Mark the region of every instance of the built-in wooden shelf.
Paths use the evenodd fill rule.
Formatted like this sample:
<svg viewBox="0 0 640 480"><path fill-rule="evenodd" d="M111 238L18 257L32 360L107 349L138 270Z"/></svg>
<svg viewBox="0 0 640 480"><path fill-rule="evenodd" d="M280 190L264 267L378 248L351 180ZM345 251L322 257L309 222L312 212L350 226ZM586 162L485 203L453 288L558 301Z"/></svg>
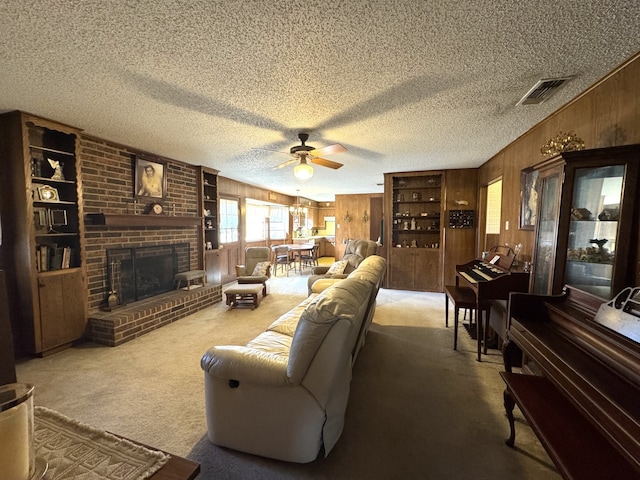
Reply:
<svg viewBox="0 0 640 480"><path fill-rule="evenodd" d="M141 214L137 215L129 214L112 214L98 213L96 214L87 214L85 220L85 227L96 226L133 227L161 226L166 227L199 226L202 222L202 217L192 216L178 216Z"/></svg>

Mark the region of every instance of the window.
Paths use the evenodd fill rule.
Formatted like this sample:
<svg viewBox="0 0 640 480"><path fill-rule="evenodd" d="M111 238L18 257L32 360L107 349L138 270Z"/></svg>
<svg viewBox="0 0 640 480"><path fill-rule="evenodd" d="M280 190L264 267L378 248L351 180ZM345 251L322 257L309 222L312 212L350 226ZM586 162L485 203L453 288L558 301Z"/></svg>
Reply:
<svg viewBox="0 0 640 480"><path fill-rule="evenodd" d="M245 240L248 242L252 242L266 240L267 232L267 220L269 217L269 209L268 205L254 203L255 201L247 199L246 208L246 215L245 219L246 225L246 230Z"/></svg>
<svg viewBox="0 0 640 480"><path fill-rule="evenodd" d="M267 240L285 240L288 230L288 210L286 206L267 204L258 200L247 199L246 206L246 242L253 242Z"/></svg>
<svg viewBox="0 0 640 480"><path fill-rule="evenodd" d="M289 215L287 207L283 206L273 205L270 208L270 239L285 240L289 229Z"/></svg>
<svg viewBox="0 0 640 480"><path fill-rule="evenodd" d="M500 234L501 214L501 208L502 180L500 179L488 185L487 194L486 234Z"/></svg>
<svg viewBox="0 0 640 480"><path fill-rule="evenodd" d="M234 200L220 198L220 237L219 239L220 243L229 243L238 242L239 237L238 234L239 214L238 201Z"/></svg>

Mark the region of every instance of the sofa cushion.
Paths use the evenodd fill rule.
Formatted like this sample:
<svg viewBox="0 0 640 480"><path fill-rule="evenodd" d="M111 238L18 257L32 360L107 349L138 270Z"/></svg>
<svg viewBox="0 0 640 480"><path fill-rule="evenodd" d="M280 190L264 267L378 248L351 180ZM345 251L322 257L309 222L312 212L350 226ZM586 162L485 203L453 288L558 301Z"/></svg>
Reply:
<svg viewBox="0 0 640 480"><path fill-rule="evenodd" d="M260 262L258 262L255 266L253 271L252 276L266 276L268 271L270 267L270 262L264 261Z"/></svg>
<svg viewBox="0 0 640 480"><path fill-rule="evenodd" d="M282 356L288 356L292 339L292 337L287 335L272 331L267 331L260 334L245 345L249 348L262 351L271 355Z"/></svg>
<svg viewBox="0 0 640 480"><path fill-rule="evenodd" d="M344 271L347 265L348 261L346 260L341 260L333 263L329 268L327 272L327 274L342 274Z"/></svg>
<svg viewBox="0 0 640 480"><path fill-rule="evenodd" d="M340 278L331 277L327 278L321 277L314 282L311 288L313 294L318 294L320 293L334 284L344 279Z"/></svg>
<svg viewBox="0 0 640 480"><path fill-rule="evenodd" d="M348 260L348 264L344 272L348 274L355 270L363 259L376 253L377 249L377 245L375 242L368 240L353 240L348 243L345 249L345 253L342 260Z"/></svg>
<svg viewBox="0 0 640 480"><path fill-rule="evenodd" d="M338 320L346 320L352 323L357 320L362 320L358 316L362 314L366 305L371 289L368 283L356 278L347 278L321 293L309 304L302 314L291 344L287 374L291 382L295 385L299 384L306 373L320 345L329 331Z"/></svg>
<svg viewBox="0 0 640 480"><path fill-rule="evenodd" d="M348 278L358 278L367 281L372 284L377 284L382 278L383 272L386 268L386 263L383 257L375 255L366 258L361 262L357 269L350 273Z"/></svg>
<svg viewBox="0 0 640 480"><path fill-rule="evenodd" d="M310 296L289 311L282 315L267 328L267 331L272 331L293 337L300 318L304 310L307 306L317 295L310 295Z"/></svg>

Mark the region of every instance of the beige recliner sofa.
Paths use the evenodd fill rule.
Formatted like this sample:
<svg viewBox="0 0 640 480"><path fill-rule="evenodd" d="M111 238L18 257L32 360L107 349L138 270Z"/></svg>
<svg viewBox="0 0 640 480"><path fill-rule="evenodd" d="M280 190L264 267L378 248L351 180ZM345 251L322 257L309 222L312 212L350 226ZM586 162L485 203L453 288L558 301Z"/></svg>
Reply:
<svg viewBox="0 0 640 480"><path fill-rule="evenodd" d="M258 455L292 462L305 463L315 460L323 447L327 456L341 435L350 388L352 366L375 311L375 299L386 269L386 259L372 255L345 279L328 286L323 292L313 294L272 323L266 330L244 346L214 346L202 356L201 366L204 371L206 414L209 440L214 444Z"/></svg>
<svg viewBox="0 0 640 480"><path fill-rule="evenodd" d="M308 293L311 294L313 284L318 280L322 278L345 278L358 267L362 260L377 253L378 244L375 241L355 239L357 240L349 240L345 248L345 252L343 256L342 260L347 260L347 264L343 273L339 274L328 274L330 266L323 265L314 267L308 281Z"/></svg>

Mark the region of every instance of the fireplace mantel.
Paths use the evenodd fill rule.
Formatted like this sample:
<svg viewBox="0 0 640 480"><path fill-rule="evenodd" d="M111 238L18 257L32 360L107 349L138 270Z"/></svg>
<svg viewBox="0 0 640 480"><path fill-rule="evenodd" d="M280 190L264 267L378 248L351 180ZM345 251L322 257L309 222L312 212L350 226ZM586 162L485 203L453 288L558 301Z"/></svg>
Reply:
<svg viewBox="0 0 640 480"><path fill-rule="evenodd" d="M178 216L141 214L137 215L129 214L119 214L97 213L95 214L87 214L85 220L85 227L96 226L133 227L145 227L149 226L172 227L195 226L200 225L202 221L202 217L192 216Z"/></svg>

